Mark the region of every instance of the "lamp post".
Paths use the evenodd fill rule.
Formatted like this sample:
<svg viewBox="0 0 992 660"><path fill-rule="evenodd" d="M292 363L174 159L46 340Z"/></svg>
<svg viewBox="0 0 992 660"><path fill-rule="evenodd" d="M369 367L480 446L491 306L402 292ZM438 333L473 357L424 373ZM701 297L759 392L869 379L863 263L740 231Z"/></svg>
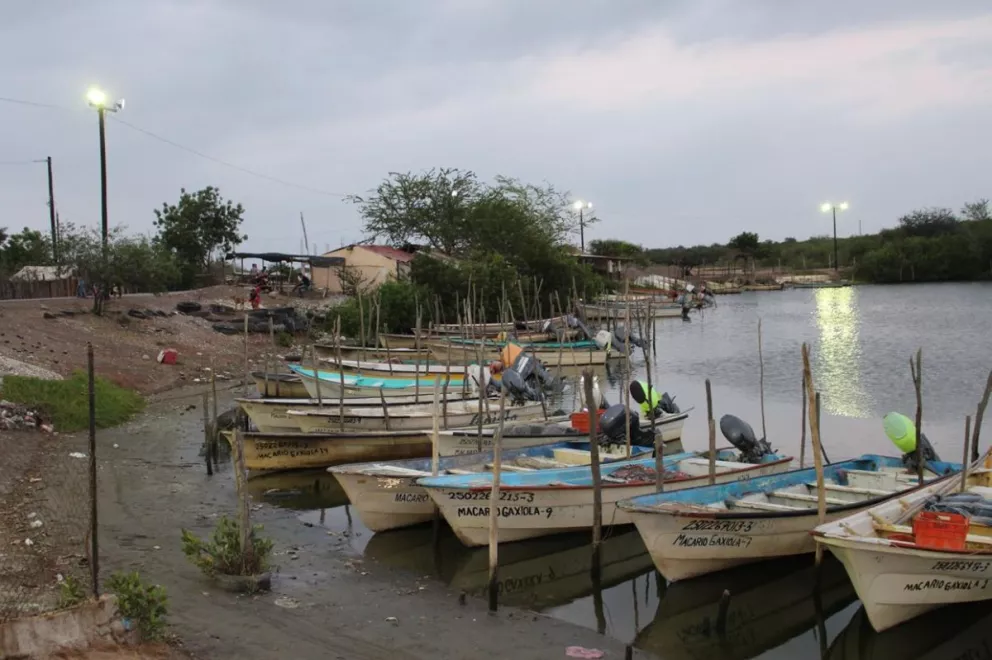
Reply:
<svg viewBox="0 0 992 660"><path fill-rule="evenodd" d="M821 205L821 211L825 213L831 211L833 220L833 241L834 263L834 268L835 272L839 272L837 233L836 218L837 220L837 210L846 211L849 206L847 202L843 202L838 204L828 202Z"/></svg>
<svg viewBox="0 0 992 660"><path fill-rule="evenodd" d="M101 171L101 231L103 248L106 249L108 238L107 180L105 132L105 115L106 111L115 112L124 108L124 99L120 100L109 106L106 93L95 87L91 87L86 94L89 105L97 110L98 114L100 161Z"/></svg>
<svg viewBox="0 0 992 660"><path fill-rule="evenodd" d="M583 255L585 253L584 244L584 210L588 209L592 209L592 203L582 200L578 200L573 203L573 207L577 210L579 214L580 236L580 249Z"/></svg>

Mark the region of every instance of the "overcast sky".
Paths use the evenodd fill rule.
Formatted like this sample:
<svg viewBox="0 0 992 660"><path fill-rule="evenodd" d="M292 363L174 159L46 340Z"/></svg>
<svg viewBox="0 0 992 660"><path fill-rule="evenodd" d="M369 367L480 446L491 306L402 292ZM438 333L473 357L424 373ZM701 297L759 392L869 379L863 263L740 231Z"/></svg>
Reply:
<svg viewBox="0 0 992 660"><path fill-rule="evenodd" d="M46 177L43 165L9 163L53 156L57 206L64 221L99 224L98 120L83 98L91 83L128 102L119 119L212 157L304 187L297 188L259 178L171 146L112 120L107 125L110 221L138 232L152 232L153 209L187 189L213 185L246 208L247 250L300 250L300 211L320 252L362 238L358 214L338 194L367 191L389 172L448 166L551 183L593 203L602 221L587 238L618 237L654 247L722 241L745 229L775 239L830 233L830 219L817 211L821 201L849 201L852 209L839 218L839 234L875 231L916 206L959 206L992 193L992 5L986 0L834 0L830 3L748 0L194 0L44 0L4 3L0 25L0 96L56 105L57 109L0 102L0 226L48 229Z"/></svg>

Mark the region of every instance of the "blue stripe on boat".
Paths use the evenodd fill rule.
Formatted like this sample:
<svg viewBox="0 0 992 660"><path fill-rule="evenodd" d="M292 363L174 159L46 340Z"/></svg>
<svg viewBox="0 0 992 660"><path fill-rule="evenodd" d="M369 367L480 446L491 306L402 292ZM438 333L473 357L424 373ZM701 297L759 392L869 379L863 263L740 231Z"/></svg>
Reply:
<svg viewBox="0 0 992 660"><path fill-rule="evenodd" d="M809 483L816 480L816 468L807 468L735 482L702 486L690 489L643 495L621 501L619 507L629 510L650 509L650 507L665 503L674 503L690 505L705 505L721 503L729 499L735 499L758 493L765 493L784 488ZM884 468L903 467L902 458L867 454L858 458L838 462L824 466L824 478L844 486L847 482L846 470L880 471ZM933 461L927 464L931 470L942 475L960 471L961 464ZM719 510L719 514L746 515L750 512L732 510L728 511ZM760 516L770 516L775 514L761 511Z"/></svg>
<svg viewBox="0 0 992 660"><path fill-rule="evenodd" d="M351 374L344 374L344 385L349 386L373 388L377 389L381 387L387 390L416 388L416 379L383 379ZM320 371L320 380L336 384L341 382L340 373ZM288 365L293 372L308 378L314 378L314 371L297 365ZM436 378L427 377L419 379L421 387L433 387ZM440 374L442 383L444 382L443 374Z"/></svg>

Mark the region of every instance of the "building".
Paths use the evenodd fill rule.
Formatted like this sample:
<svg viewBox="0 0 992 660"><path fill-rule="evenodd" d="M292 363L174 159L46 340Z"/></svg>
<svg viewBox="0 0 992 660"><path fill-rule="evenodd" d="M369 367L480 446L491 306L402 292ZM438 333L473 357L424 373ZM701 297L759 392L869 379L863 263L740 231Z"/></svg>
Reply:
<svg viewBox="0 0 992 660"><path fill-rule="evenodd" d="M410 264L414 258L414 253L383 245L365 245L353 244L324 254L323 257L344 258L344 267L319 267L315 265L312 269L312 281L315 288L324 289L331 294L343 294L342 279L343 273L346 289L349 282L359 282L362 287L376 286L392 279L404 279L409 276Z"/></svg>
<svg viewBox="0 0 992 660"><path fill-rule="evenodd" d="M619 280L623 279L625 273L627 268L633 261L633 259L624 257L593 255L586 253L576 255L577 260L582 264L590 266L592 270L610 279Z"/></svg>

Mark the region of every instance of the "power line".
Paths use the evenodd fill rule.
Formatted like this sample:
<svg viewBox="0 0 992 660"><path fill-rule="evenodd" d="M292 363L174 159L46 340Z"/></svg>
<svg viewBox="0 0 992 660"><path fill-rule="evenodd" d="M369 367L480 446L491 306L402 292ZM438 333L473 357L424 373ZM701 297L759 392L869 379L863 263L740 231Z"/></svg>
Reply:
<svg viewBox="0 0 992 660"><path fill-rule="evenodd" d="M44 160L11 160L9 161L0 161L0 165L24 165L42 163L47 162Z"/></svg>
<svg viewBox="0 0 992 660"><path fill-rule="evenodd" d="M346 197L346 194L328 191L285 180L252 170L209 155L129 123L113 115L112 119L116 122L154 139L207 160L238 171L253 176L273 182L311 192L324 195L342 198Z"/></svg>
<svg viewBox="0 0 992 660"><path fill-rule="evenodd" d="M322 195L340 198L348 197L345 193L332 192L293 182L252 170L212 156L140 127L121 119L115 115L109 115L112 120L124 126L175 148L212 162L254 177L266 180L274 183ZM65 110L69 109L62 106L6 97L0 97L0 102L5 102L29 106Z"/></svg>

